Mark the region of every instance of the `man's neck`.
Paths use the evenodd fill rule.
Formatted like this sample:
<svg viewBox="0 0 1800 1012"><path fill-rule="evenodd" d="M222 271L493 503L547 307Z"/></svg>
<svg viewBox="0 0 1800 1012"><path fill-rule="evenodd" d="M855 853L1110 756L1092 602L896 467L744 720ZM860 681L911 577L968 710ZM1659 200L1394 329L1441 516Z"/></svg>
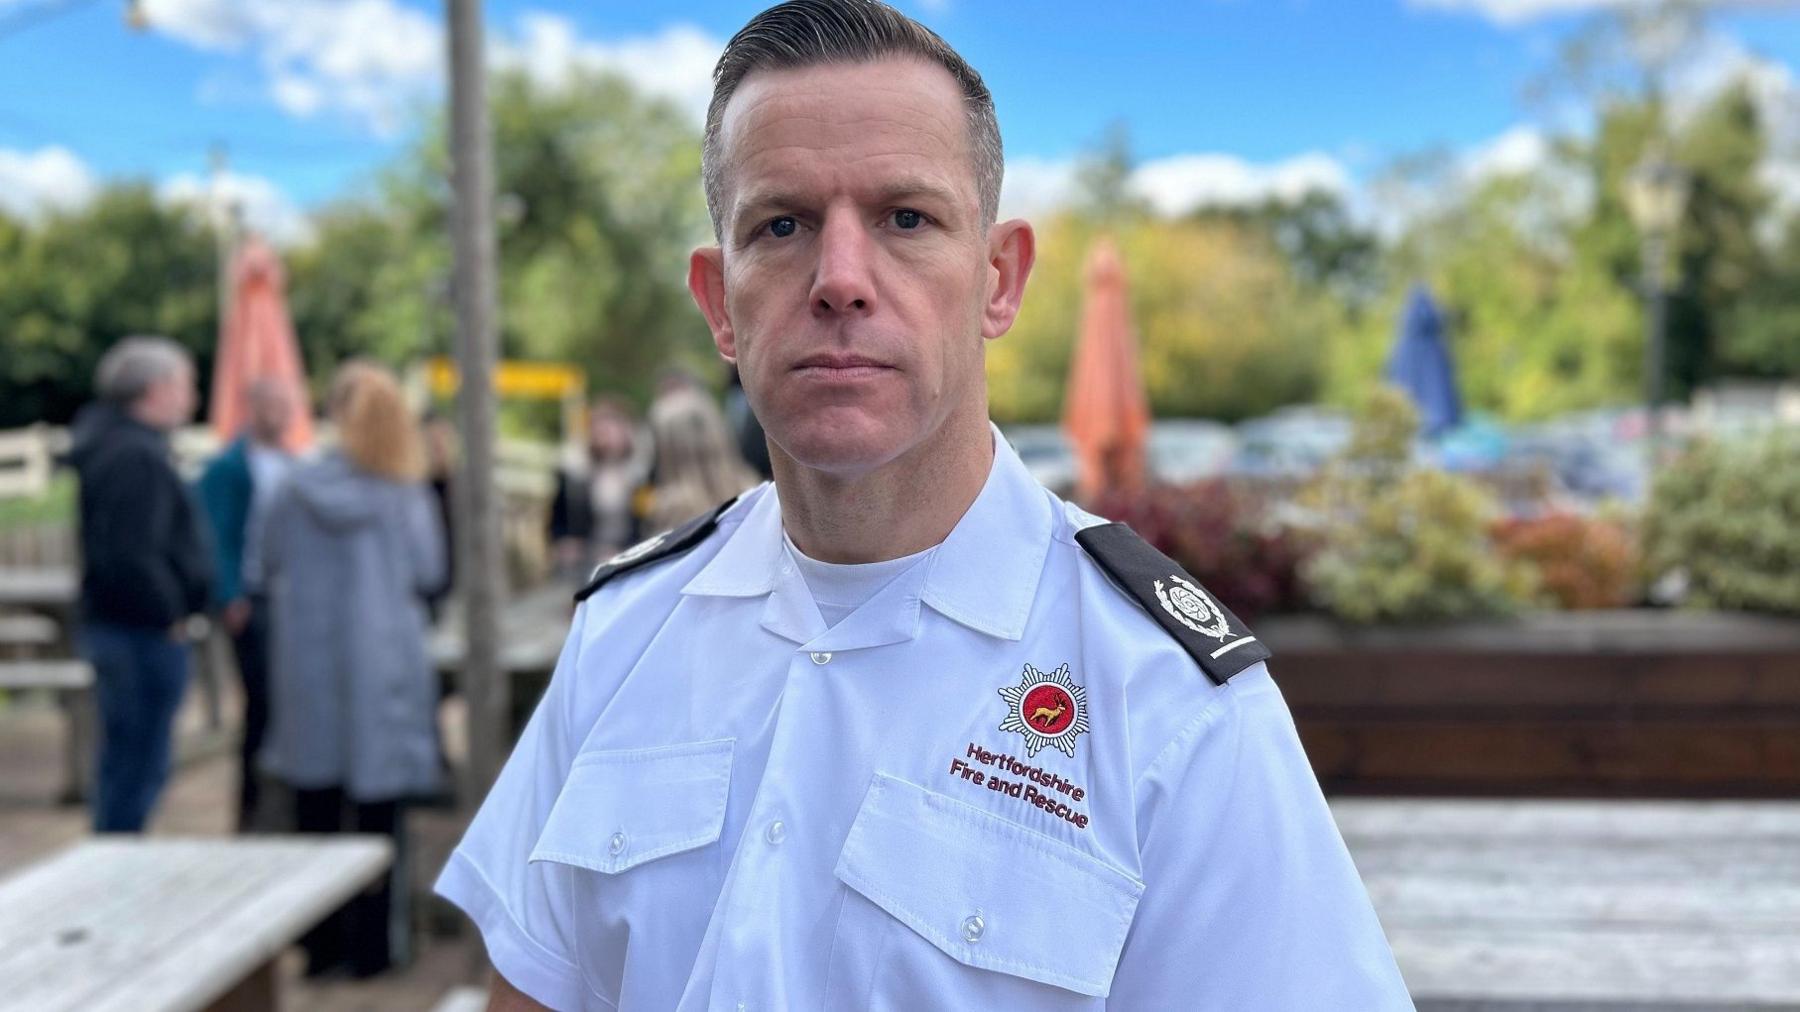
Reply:
<svg viewBox="0 0 1800 1012"><path fill-rule="evenodd" d="M799 465L771 443L773 468L787 534L805 555L820 561L847 564L877 562L912 555L942 543L979 495L992 468L994 449L984 413L981 425L960 425L959 430L919 446L873 471L850 479Z"/></svg>

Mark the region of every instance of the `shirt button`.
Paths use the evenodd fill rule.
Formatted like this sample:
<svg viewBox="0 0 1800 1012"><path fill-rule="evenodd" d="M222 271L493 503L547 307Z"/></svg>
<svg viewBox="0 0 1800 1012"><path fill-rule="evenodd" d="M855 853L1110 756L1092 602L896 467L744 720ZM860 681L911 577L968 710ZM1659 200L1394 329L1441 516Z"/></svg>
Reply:
<svg viewBox="0 0 1800 1012"><path fill-rule="evenodd" d="M609 852L612 856L616 857L623 853L627 845L627 836L621 831L614 833L610 839L609 844Z"/></svg>
<svg viewBox="0 0 1800 1012"><path fill-rule="evenodd" d="M813 662L817 665L824 665L830 662L833 655L829 652L814 652L810 655Z"/></svg>
<svg viewBox="0 0 1800 1012"><path fill-rule="evenodd" d="M780 820L775 820L768 825L765 836L770 845L780 845L785 840L786 832L784 823Z"/></svg>
<svg viewBox="0 0 1800 1012"><path fill-rule="evenodd" d="M965 918L961 926L963 936L967 942L976 943L980 941L985 930L985 922L978 912Z"/></svg>

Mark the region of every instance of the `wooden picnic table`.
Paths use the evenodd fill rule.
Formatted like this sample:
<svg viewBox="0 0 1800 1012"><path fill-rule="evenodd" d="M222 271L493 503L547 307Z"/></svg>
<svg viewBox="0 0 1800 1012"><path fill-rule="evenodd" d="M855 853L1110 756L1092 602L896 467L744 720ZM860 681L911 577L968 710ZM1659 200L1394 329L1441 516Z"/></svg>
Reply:
<svg viewBox="0 0 1800 1012"><path fill-rule="evenodd" d="M1800 1008L1800 803L1536 800L1381 800L1334 799L1332 810L1366 884L1412 994L1422 1008Z"/></svg>
<svg viewBox="0 0 1800 1012"><path fill-rule="evenodd" d="M102 837L86 840L0 883L0 1011L13 1012L274 1009L277 1003L275 960L286 947L388 868L393 856L387 839L361 837L283 837L195 839Z"/></svg>
<svg viewBox="0 0 1800 1012"><path fill-rule="evenodd" d="M535 707L549 681L572 623L575 589L555 583L511 599L503 609L500 622L499 667L508 680L511 730L515 737ZM450 608L431 637L429 647L435 666L444 677L455 677L467 655L459 608Z"/></svg>

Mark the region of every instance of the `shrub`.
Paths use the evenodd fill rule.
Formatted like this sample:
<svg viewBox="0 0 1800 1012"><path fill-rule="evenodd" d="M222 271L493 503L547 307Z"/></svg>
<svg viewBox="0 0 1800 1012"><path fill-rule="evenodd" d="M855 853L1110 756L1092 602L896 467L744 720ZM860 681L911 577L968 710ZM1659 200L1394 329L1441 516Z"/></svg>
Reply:
<svg viewBox="0 0 1800 1012"><path fill-rule="evenodd" d="M1699 607L1738 608L1800 615L1800 434L1789 431L1738 444L1698 443L1661 470L1655 481L1645 525L1644 549L1649 574L1659 578L1673 575L1684 588L1683 603Z"/></svg>
<svg viewBox="0 0 1800 1012"><path fill-rule="evenodd" d="M1494 526L1493 537L1502 557L1531 564L1537 571L1542 593L1559 607L1572 610L1626 607L1638 598L1639 553L1631 532L1622 521L1560 513L1531 519L1503 520Z"/></svg>
<svg viewBox="0 0 1800 1012"><path fill-rule="evenodd" d="M1302 604L1297 573L1304 547L1293 533L1261 521L1267 512L1260 498L1225 480L1217 479L1186 485L1160 485L1135 495L1111 494L1087 505L1092 512L1129 525L1141 536L1180 565L1246 623L1265 613L1294 610Z"/></svg>
<svg viewBox="0 0 1800 1012"><path fill-rule="evenodd" d="M1418 416L1399 392L1385 389L1373 397L1359 415L1351 444L1301 496L1315 518L1318 549L1300 570L1309 593L1318 604L1344 620L1361 623L1447 620L1512 612L1533 593L1534 575L1527 565L1500 557L1489 541L1488 528L1497 510L1489 495L1466 478L1413 466L1409 458Z"/></svg>

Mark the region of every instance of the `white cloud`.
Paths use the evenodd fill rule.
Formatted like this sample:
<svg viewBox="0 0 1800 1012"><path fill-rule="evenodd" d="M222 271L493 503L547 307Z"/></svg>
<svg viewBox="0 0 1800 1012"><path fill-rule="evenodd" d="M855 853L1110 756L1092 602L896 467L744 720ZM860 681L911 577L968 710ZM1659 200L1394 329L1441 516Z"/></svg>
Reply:
<svg viewBox="0 0 1800 1012"><path fill-rule="evenodd" d="M98 188L94 174L82 160L65 148L52 146L30 151L0 149L0 210L29 219L47 211L74 209L86 203Z"/></svg>
<svg viewBox="0 0 1800 1012"><path fill-rule="evenodd" d="M159 199L168 204L188 205L209 217L222 201L240 207L244 222L281 246L304 242L311 236L311 226L304 211L273 181L259 176L225 173L218 180L217 187L207 178L195 173L182 173L165 179L155 187ZM65 148L52 146L30 151L0 149L0 210L29 219L50 211L76 211L88 204L100 191L103 182L81 158Z"/></svg>
<svg viewBox="0 0 1800 1012"><path fill-rule="evenodd" d="M1000 201L1001 218L1028 217L1045 214L1071 203L1075 195L1075 166L1073 161L1021 157L1009 158L1006 162Z"/></svg>
<svg viewBox="0 0 1800 1012"><path fill-rule="evenodd" d="M1315 190L1344 194L1352 188L1349 173L1338 160L1327 154L1312 152L1272 164L1257 164L1226 154L1184 154L1146 162L1133 172L1131 186L1160 213L1174 216L1203 206L1255 204L1272 198L1293 200Z"/></svg>
<svg viewBox="0 0 1800 1012"><path fill-rule="evenodd" d="M1257 164L1228 154L1210 153L1181 154L1145 162L1133 171L1127 186L1157 213L1174 217L1201 207L1252 205L1273 198L1293 200L1315 190L1347 195L1353 188L1351 174L1339 160L1324 153L1312 152L1274 163ZM1042 214L1070 204L1077 196L1077 161L1020 157L1008 161L1001 199L1002 216Z"/></svg>
<svg viewBox="0 0 1800 1012"><path fill-rule="evenodd" d="M270 98L283 110L302 117L329 111L344 113L385 135L399 128L412 104L432 94L440 83L445 55L441 25L426 14L393 0L144 0L150 28L203 50L252 53L266 75Z"/></svg>
<svg viewBox="0 0 1800 1012"><path fill-rule="evenodd" d="M1611 8L1654 6L1667 0L1406 0L1411 7L1478 14L1497 24L1510 27L1549 17L1584 13ZM1794 0L1698 0L1701 6L1744 8L1781 8L1794 6Z"/></svg>
<svg viewBox="0 0 1800 1012"><path fill-rule="evenodd" d="M1527 174L1542 168L1550 157L1550 143L1540 129L1528 125L1518 125L1465 153L1460 159L1460 172L1470 180L1480 180L1496 176Z"/></svg>
<svg viewBox="0 0 1800 1012"><path fill-rule="evenodd" d="M277 184L263 177L225 172L216 181L196 173L181 173L167 179L157 188L159 196L169 203L189 205L210 218L223 206L235 207L241 214L243 224L282 246L304 243L310 239L313 231L306 215Z"/></svg>
<svg viewBox="0 0 1800 1012"><path fill-rule="evenodd" d="M441 95L446 55L443 24L432 16L395 0L144 0L152 29L197 48L216 52L249 54L260 66L268 99L293 116L309 117L332 112L344 114L385 136L400 128L415 105ZM672 25L653 35L603 41L582 36L570 19L540 11L526 11L513 33L490 31L489 50L495 65L521 68L543 87L563 87L578 71L604 70L620 74L646 93L674 100L699 123L711 94L711 71L724 42L689 25Z"/></svg>
<svg viewBox="0 0 1800 1012"><path fill-rule="evenodd" d="M232 51L243 48L251 42L256 33L258 17L266 6L254 0L143 0L142 9L150 29L204 49Z"/></svg>
<svg viewBox="0 0 1800 1012"><path fill-rule="evenodd" d="M522 69L536 84L551 89L565 87L580 72L607 71L623 76L644 93L674 101L698 123L703 121L712 90L711 73L725 43L695 27L680 24L666 27L657 34L612 41L582 39L572 21L557 15L532 11L521 17L516 37L495 40L494 59L499 66Z"/></svg>
<svg viewBox="0 0 1800 1012"><path fill-rule="evenodd" d="M1407 0L1413 7L1459 12L1476 13L1498 24L1511 26L1550 16L1585 12L1603 8L1653 2L1653 0Z"/></svg>

